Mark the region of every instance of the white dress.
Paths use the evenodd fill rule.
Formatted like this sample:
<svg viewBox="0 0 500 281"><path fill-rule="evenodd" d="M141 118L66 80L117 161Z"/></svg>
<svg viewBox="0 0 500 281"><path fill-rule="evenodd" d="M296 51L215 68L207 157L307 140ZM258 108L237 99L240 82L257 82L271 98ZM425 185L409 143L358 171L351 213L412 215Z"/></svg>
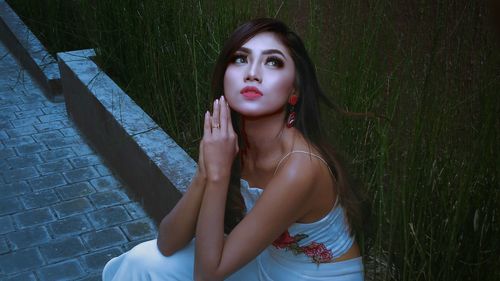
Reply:
<svg viewBox="0 0 500 281"><path fill-rule="evenodd" d="M335 203L331 211L324 217L318 221L306 224L295 223L251 262L230 276L225 280L250 281L277 281L281 280L290 281L302 281L306 280L317 281L364 281L362 257L338 262L333 261L348 251L355 239L350 236L346 223L343 209L339 204ZM120 281L129 280L134 281L193 280L194 262L194 238L186 247L169 257L165 257L159 252L155 240L148 241L138 245L129 251L109 261L103 271L103 281ZM242 180L241 191L247 210L249 212L262 193L262 189L250 187L246 181Z"/></svg>

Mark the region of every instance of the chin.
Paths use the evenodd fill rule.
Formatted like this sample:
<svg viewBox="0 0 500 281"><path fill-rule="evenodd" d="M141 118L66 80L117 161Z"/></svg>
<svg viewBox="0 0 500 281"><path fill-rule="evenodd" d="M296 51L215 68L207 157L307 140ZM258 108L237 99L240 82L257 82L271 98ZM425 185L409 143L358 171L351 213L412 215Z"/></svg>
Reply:
<svg viewBox="0 0 500 281"><path fill-rule="evenodd" d="M233 108L233 110L242 116L242 117L250 119L256 119L269 117L274 116L280 116L280 118L284 118L283 111L283 109L281 108L277 110L264 110L260 108L258 109L251 109L245 108L247 109L241 109Z"/></svg>
<svg viewBox="0 0 500 281"><path fill-rule="evenodd" d="M233 110L239 114L244 117L250 117L254 118L256 117L268 115L266 113L259 111L254 110L242 109L233 108Z"/></svg>
<svg viewBox="0 0 500 281"><path fill-rule="evenodd" d="M237 97L232 97L227 95L227 100L231 109L241 115L241 116L255 118L259 117L263 117L277 114L281 114L285 111L285 107L277 101L269 100L246 101Z"/></svg>

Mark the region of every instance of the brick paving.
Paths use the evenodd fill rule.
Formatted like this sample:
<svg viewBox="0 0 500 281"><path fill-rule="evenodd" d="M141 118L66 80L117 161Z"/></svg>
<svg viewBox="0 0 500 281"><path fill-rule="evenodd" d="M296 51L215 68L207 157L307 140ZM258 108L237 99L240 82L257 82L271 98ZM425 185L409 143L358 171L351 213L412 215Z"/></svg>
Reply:
<svg viewBox="0 0 500 281"><path fill-rule="evenodd" d="M140 205L132 200L121 183L86 143L68 117L63 103L53 103L47 100L39 88L0 42L0 280L99 280L102 268L107 260L129 249L140 242L154 238L157 230L155 224L145 213Z"/></svg>

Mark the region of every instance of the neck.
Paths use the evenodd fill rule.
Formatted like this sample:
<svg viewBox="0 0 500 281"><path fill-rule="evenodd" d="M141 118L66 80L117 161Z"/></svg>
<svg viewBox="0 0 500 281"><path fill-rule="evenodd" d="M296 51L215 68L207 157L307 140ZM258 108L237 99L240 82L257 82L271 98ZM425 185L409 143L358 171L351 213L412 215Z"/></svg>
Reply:
<svg viewBox="0 0 500 281"><path fill-rule="evenodd" d="M285 146L285 135L289 134L288 129L284 122L284 112L282 113L256 118L243 118L243 128L246 135L247 149L245 157L252 162L257 162L257 160L262 158L271 157L276 154L281 154Z"/></svg>

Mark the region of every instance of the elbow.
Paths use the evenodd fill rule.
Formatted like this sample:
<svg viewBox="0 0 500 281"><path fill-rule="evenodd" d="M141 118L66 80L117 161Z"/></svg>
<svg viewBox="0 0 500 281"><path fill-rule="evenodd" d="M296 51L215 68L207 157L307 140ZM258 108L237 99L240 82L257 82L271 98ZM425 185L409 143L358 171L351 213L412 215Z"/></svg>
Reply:
<svg viewBox="0 0 500 281"><path fill-rule="evenodd" d="M171 256L176 253L177 249L173 247L169 247L168 244L164 243L159 239L157 239L157 247L159 251L162 255L167 257Z"/></svg>
<svg viewBox="0 0 500 281"><path fill-rule="evenodd" d="M225 276L223 276L219 274L215 271L202 270L199 266L196 265L196 261L195 263L194 274L194 280L199 281L219 281L224 280Z"/></svg>

